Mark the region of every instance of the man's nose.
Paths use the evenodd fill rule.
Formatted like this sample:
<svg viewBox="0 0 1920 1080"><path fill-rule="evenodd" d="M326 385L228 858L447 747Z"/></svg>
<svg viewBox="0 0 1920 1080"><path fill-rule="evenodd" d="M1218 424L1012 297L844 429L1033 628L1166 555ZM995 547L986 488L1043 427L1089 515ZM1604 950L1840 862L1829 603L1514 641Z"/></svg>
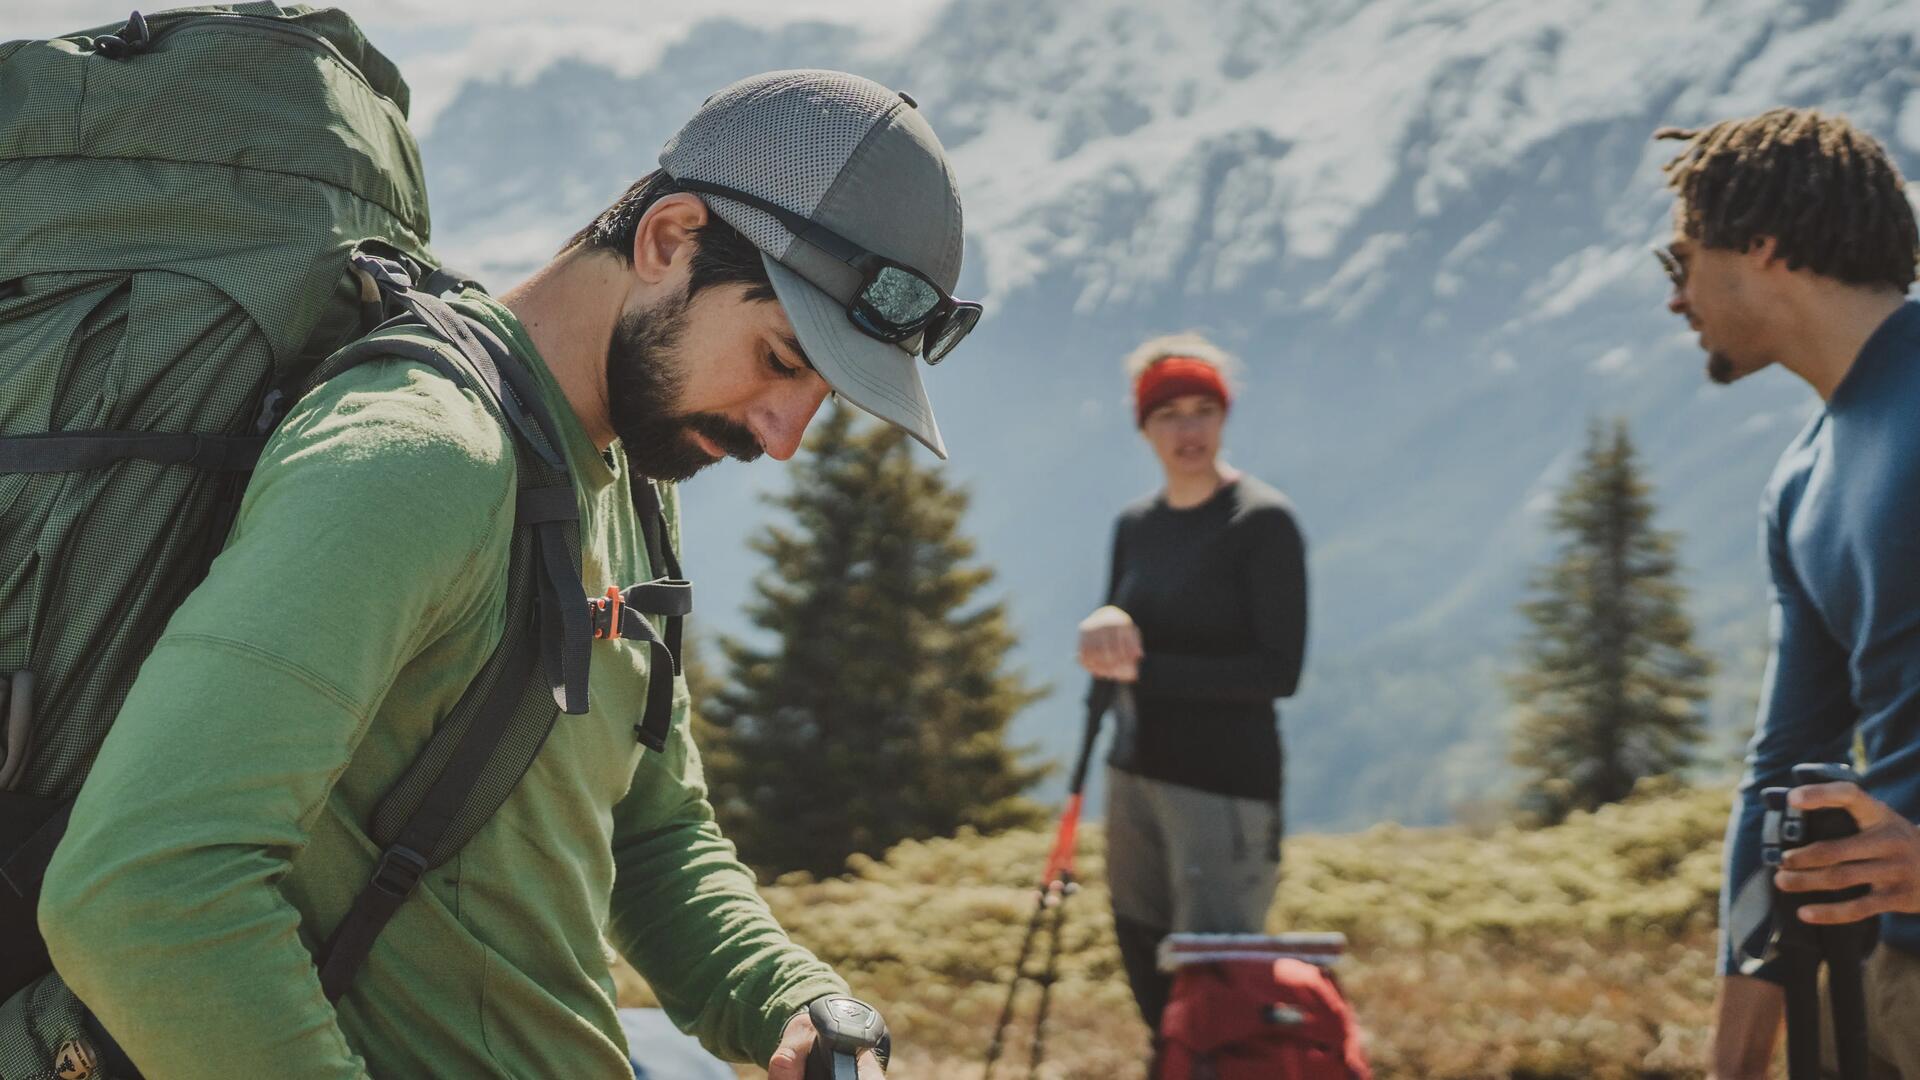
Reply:
<svg viewBox="0 0 1920 1080"><path fill-rule="evenodd" d="M1667 298L1666 305L1671 313L1678 315L1687 315L1687 302L1684 289L1681 285L1674 285Z"/></svg>
<svg viewBox="0 0 1920 1080"><path fill-rule="evenodd" d="M831 390L824 381L816 376L807 385L783 389L777 398L755 412L749 426L768 455L779 461L789 460L798 450L804 438L806 428Z"/></svg>

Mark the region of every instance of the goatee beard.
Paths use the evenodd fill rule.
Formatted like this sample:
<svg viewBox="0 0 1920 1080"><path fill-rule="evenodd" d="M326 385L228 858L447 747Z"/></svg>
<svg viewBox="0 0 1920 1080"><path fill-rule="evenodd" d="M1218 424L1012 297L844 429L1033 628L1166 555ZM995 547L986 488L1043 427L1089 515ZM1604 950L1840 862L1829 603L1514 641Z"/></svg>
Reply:
<svg viewBox="0 0 1920 1080"><path fill-rule="evenodd" d="M611 424L634 470L651 479L672 482L684 481L718 460L701 449L690 436L696 432L732 458L754 461L764 450L747 428L714 414L680 414L685 374L676 350L688 322L688 295L661 303L650 309L625 313L616 325L608 346L607 383Z"/></svg>
<svg viewBox="0 0 1920 1080"><path fill-rule="evenodd" d="M1706 374L1711 381L1720 385L1728 385L1737 380L1739 376L1739 372L1733 360L1724 353L1716 351L1709 354L1706 367Z"/></svg>

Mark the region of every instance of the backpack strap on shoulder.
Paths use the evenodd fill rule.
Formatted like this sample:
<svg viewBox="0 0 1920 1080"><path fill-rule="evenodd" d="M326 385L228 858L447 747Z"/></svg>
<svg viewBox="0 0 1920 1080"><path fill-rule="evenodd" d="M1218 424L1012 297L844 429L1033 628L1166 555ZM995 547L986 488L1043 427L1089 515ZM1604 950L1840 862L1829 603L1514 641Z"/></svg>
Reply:
<svg viewBox="0 0 1920 1080"><path fill-rule="evenodd" d="M577 532L577 514L556 421L543 402L531 375L489 328L453 309L445 300L414 287L412 268L363 248L354 251L350 265L364 287L377 290L388 318L374 333L337 354L316 372L310 386L368 358L399 356L423 362L462 383L477 379L507 422L522 453L535 455L551 474L549 484L567 486L567 495L553 505L572 509L573 513L532 522L538 541L540 643L552 693L562 711L577 716L589 708L588 672L592 637L585 607L575 598L586 595L579 574L577 535L568 537L569 527ZM405 326L421 327L458 354L459 364L436 346L387 332Z"/></svg>
<svg viewBox="0 0 1920 1080"><path fill-rule="evenodd" d="M413 268L363 252L354 253L355 272L379 291L386 320L378 331L328 359L309 387L367 359L397 356L427 364L464 386L476 389L515 439L519 488L509 560L505 634L481 672L376 810L370 832L383 849L374 873L321 951L320 979L330 1001L343 996L384 928L429 871L456 855L511 794L550 732L559 712L586 712L588 663L596 636L631 636L645 639L653 650L654 672L637 738L652 750L663 750L671 722L673 689L684 617L691 609L691 590L670 547L658 495L650 484L635 486L650 562L667 575L604 598L586 599L579 573L579 507L554 423L526 369L487 327L411 284ZM667 618L664 635L640 616L646 613ZM535 668L548 672L543 686Z"/></svg>
<svg viewBox="0 0 1920 1080"><path fill-rule="evenodd" d="M412 288L410 268L356 251L354 273L377 288L386 319L376 331L330 357L308 380L307 389L368 360L397 357L422 363L476 393L514 439L520 493L509 552L504 636L456 705L376 809L368 831L383 848L373 874L319 953L321 985L331 1001L345 994L384 928L431 870L454 856L505 801L534 759L561 711L584 712L587 707L587 668L592 638L579 576L578 507L553 421L521 363L487 329L438 298Z"/></svg>

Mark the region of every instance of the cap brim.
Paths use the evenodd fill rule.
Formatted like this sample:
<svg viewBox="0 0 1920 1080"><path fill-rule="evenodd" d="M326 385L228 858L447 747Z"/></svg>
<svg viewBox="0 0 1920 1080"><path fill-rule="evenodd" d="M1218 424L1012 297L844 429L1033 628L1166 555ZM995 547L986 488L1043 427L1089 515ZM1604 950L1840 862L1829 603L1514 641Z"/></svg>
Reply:
<svg viewBox="0 0 1920 1080"><path fill-rule="evenodd" d="M866 336L850 322L844 306L763 252L762 257L776 294L809 361L838 395L870 414L905 431L943 460L948 456L922 382L917 357L901 348Z"/></svg>

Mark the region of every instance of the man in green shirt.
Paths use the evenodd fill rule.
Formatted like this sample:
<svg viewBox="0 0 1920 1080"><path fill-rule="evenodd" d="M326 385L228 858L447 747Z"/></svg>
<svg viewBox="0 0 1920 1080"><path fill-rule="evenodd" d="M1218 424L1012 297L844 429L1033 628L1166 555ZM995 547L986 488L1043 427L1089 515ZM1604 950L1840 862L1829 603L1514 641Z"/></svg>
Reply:
<svg viewBox="0 0 1920 1080"><path fill-rule="evenodd" d="M45 884L38 916L57 969L144 1075L617 1077L629 1074L603 938L644 974L673 1019L723 1058L766 1062L773 1080L798 1080L813 1033L805 1005L846 986L777 925L712 818L680 683L666 751L649 754L634 739L651 672L644 642L594 642L589 713L562 717L515 793L457 857L430 873L393 919L337 1007L324 997L312 956L352 903L379 855L366 823L500 640L515 489L514 444L476 395L420 363L397 358L357 366L302 400L278 430L255 471L226 550L169 624L143 668L82 792ZM951 300L961 261L961 207L941 146L911 100L853 75L805 70L756 76L714 95L662 151L661 163L532 277L495 300L471 289L455 305L491 327L533 374L558 426L581 511L582 578L590 591L652 579L631 485L684 479L723 456L790 458L824 397L835 392L945 454L917 369L916 353L936 361L971 328L979 308ZM678 534L678 502L668 488L665 520Z"/></svg>

